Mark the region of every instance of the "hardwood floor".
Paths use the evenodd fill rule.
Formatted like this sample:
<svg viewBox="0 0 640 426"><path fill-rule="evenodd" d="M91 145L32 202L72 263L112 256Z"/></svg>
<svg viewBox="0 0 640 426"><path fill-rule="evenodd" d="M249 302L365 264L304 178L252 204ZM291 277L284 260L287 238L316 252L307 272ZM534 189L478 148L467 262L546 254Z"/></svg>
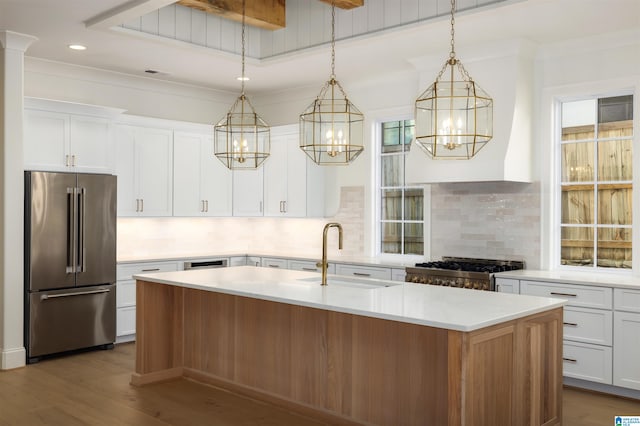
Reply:
<svg viewBox="0 0 640 426"><path fill-rule="evenodd" d="M97 351L48 360L20 369L0 372L0 426L11 425L109 425L203 425L222 426L231 425L254 426L318 426L324 424L272 406L238 396L219 389L184 380L180 380L137 388L129 385L130 375L134 368L135 344L123 344L110 351ZM563 426L600 426L613 425L613 415L640 415L640 402L570 389L565 389L563 394L564 406Z"/></svg>

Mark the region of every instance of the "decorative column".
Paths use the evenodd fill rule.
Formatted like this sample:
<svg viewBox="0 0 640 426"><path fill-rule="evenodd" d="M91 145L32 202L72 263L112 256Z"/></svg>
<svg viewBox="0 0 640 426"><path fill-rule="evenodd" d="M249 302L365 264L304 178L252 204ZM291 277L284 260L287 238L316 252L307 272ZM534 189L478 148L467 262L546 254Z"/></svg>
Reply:
<svg viewBox="0 0 640 426"><path fill-rule="evenodd" d="M31 36L0 29L0 238L2 242L2 249L0 255L0 369L4 370L25 366L25 351L23 339L23 310L24 300L23 277L23 198L24 194L23 181L23 115L24 73L24 54L29 45L38 39Z"/></svg>

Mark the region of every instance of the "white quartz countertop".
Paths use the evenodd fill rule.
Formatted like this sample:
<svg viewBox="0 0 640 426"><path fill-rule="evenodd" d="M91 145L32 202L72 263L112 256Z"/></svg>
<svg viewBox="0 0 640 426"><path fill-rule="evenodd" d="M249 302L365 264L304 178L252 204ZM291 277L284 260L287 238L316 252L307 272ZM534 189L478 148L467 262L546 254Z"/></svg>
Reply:
<svg viewBox="0 0 640 426"><path fill-rule="evenodd" d="M615 274L568 271L560 270L526 270L508 271L496 274L496 278L508 278L522 280L542 281L584 285L603 286L607 287L640 289L640 277L638 276Z"/></svg>
<svg viewBox="0 0 640 426"><path fill-rule="evenodd" d="M134 275L135 279L195 289L222 293L352 314L461 331L471 331L562 306L567 301L560 299L539 297L388 281L349 278L329 275L329 286L319 286L320 275L315 273L248 266L169 272ZM359 283L375 284L375 288L362 288Z"/></svg>

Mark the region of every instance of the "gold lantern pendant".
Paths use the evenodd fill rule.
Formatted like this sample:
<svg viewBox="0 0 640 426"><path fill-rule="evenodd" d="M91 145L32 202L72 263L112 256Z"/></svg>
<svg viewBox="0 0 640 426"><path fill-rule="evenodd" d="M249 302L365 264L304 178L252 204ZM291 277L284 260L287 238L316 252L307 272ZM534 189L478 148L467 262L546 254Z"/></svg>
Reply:
<svg viewBox="0 0 640 426"><path fill-rule="evenodd" d="M454 20L455 0L451 1L451 51L448 59L439 73L435 82L421 94L415 103L415 126L416 142L432 159L471 159L493 137L493 100L469 75L460 60L456 58L454 44Z"/></svg>

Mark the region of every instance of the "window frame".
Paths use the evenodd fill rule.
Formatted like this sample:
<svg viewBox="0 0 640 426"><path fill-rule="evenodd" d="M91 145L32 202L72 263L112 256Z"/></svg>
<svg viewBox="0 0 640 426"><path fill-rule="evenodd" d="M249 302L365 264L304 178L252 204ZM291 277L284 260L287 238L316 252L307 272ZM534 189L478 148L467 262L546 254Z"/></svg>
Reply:
<svg viewBox="0 0 640 426"><path fill-rule="evenodd" d="M582 95L556 96L553 101L552 139L553 151L553 175L551 189L554 206L552 220L552 244L553 248L550 252L550 264L553 269L565 271L600 273L619 275L632 275L638 264L638 260L636 260L638 243L640 236L640 226L633 227L638 217L637 207L640 188L637 181L640 173L640 166L639 155L640 147L636 148L638 139L638 95L634 89L607 90L595 93L586 90ZM631 138L633 150L632 157L632 166L633 170L631 182L632 186L632 222L629 226L598 224L598 201L597 186L609 182L607 181L598 182L597 167L597 148L594 147L594 180L589 182L594 184L594 224L590 227L594 232L594 254L593 265L582 266L572 265L562 265L561 252L562 231L563 227L572 227L571 224L562 224L562 146L568 142L562 142L562 104L569 102L587 100L596 100L596 119L593 142L596 147L600 141L612 140L608 138L602 138L598 136L598 118L597 104L599 99L620 96L633 96L633 134ZM615 228L630 228L632 233L632 268L619 268L597 266L597 255L598 229Z"/></svg>
<svg viewBox="0 0 640 426"><path fill-rule="evenodd" d="M422 189L423 195L423 217L422 221L412 221L406 222L404 219L404 202L402 203L403 219L399 222L403 224L408 223L423 223L423 254L386 253L382 252L382 224L389 222L382 219L382 159L384 154L382 152L382 140L383 134L382 127L383 123L398 121L414 120L413 114L407 113L408 114L386 115L382 115L372 122L372 142L374 157L375 172L373 177L374 181L372 187L373 191L374 209L373 220L375 240L374 238L375 249L374 253L376 257L387 260L411 263L420 262L430 258L430 242L429 238L430 232L430 186L422 184L408 186L403 186L403 191L406 189ZM407 150L402 152L404 156L409 155L410 150L419 149L412 140ZM406 182L406 169L403 168Z"/></svg>

